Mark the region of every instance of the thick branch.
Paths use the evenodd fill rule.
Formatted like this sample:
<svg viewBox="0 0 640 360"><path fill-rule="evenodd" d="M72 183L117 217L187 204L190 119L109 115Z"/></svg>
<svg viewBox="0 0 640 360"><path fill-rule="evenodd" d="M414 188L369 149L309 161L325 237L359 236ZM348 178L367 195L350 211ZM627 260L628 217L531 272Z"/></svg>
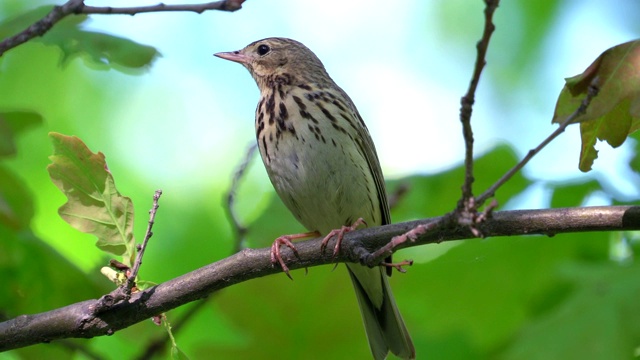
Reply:
<svg viewBox="0 0 640 360"><path fill-rule="evenodd" d="M17 348L64 338L87 338L110 334L161 313L206 296L213 292L244 281L280 272L279 268L273 267L270 261L270 250L266 248L257 250L247 249L229 257L139 293L132 294L131 299L113 306L99 313L95 311L97 300L85 301L47 312L33 315L25 315L0 323L0 351ZM609 207L596 207L495 212L492 217L478 225L485 236L505 236L531 234L553 235L560 233L594 231L640 230L640 206L613 206ZM341 252L336 259L332 259L331 252L319 253L321 238L301 242L296 245L301 258L294 258L290 250L283 248L283 257L291 269L316 266L336 262L358 262L363 250L374 251L387 244L392 237L403 234L421 224L428 224L438 218L401 223L360 230L346 234L342 243ZM395 250L400 248L475 237L466 225L448 229L437 229L418 236L416 240L402 243Z"/></svg>

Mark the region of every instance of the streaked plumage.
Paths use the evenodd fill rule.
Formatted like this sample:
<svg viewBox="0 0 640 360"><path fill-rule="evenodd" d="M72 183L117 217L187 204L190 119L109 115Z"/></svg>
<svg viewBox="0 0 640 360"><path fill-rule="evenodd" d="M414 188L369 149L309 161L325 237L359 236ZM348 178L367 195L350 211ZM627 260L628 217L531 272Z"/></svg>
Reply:
<svg viewBox="0 0 640 360"><path fill-rule="evenodd" d="M253 43L238 51L215 54L222 58L240 63L248 69L258 85L261 95L256 112L256 133L261 155L272 183L281 199L298 220L309 230L325 234L336 228L351 225L360 217L371 227L391 223L383 176L371 137L354 104L345 92L335 84L316 55L298 41L282 38L268 38ZM375 359L384 359L389 350L403 358L415 358L415 350L395 303L387 278L380 267L372 269L355 264L347 264L355 288L371 349Z"/></svg>

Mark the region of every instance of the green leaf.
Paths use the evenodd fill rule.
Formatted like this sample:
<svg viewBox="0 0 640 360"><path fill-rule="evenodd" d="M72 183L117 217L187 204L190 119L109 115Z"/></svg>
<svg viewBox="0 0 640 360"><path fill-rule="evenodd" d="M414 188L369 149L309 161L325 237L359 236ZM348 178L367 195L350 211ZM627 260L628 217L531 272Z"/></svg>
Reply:
<svg viewBox="0 0 640 360"><path fill-rule="evenodd" d="M139 280L137 281L136 282L136 286L140 291L145 290L154 286L156 286L159 284L151 281Z"/></svg>
<svg viewBox="0 0 640 360"><path fill-rule="evenodd" d="M58 47L62 50L61 65L67 63L76 56L88 55L87 59L91 65L102 67L117 65L124 68L114 67L120 70L128 70L142 69L146 66L150 65L159 54L154 47L137 43L131 40L107 34L83 30L81 26L89 17L85 15L70 15L56 24L46 33L42 37L38 37L31 40ZM51 11L52 6L43 6L8 20L0 24L0 38L5 38L19 33Z"/></svg>
<svg viewBox="0 0 640 360"><path fill-rule="evenodd" d="M580 123L582 143L579 165L579 169L584 172L590 171L597 155L595 148L596 140L606 141L614 148L620 146L629 135L640 128L640 99L638 95L640 88L640 40L636 40L610 48L598 57L582 74L566 79L566 84L559 96L552 123L562 123L578 108L585 97L591 84L598 88L598 95L593 98L585 113L577 117L575 121Z"/></svg>
<svg viewBox="0 0 640 360"><path fill-rule="evenodd" d="M181 349L174 345L173 344L170 350L170 358L174 360L188 360L189 358Z"/></svg>
<svg viewBox="0 0 640 360"><path fill-rule="evenodd" d="M19 15L6 20L0 23L0 38L3 39L13 36L23 31L28 27L40 19L44 17L47 13L51 11L52 6L48 5L49 6L41 6Z"/></svg>
<svg viewBox="0 0 640 360"><path fill-rule="evenodd" d="M595 191L602 189L602 188L598 182L594 180L590 180L582 183L567 183L552 185L553 193L550 207L553 208L572 207L581 205L586 198L588 196Z"/></svg>
<svg viewBox="0 0 640 360"><path fill-rule="evenodd" d="M559 276L558 271L564 264L578 262L593 264L607 264L612 267L618 266L608 261L608 240L599 233L560 234L552 238L541 236L490 238L483 240L460 241L458 246L431 262L409 268L406 281L404 275L391 277L406 282L403 286L394 286L394 292L404 314L412 319L409 329L414 333L430 334L435 339L432 353L450 352L454 349L471 347L473 353L486 355L467 356L463 358L502 359L495 353L516 336L522 327L561 306L573 293L572 284L564 277ZM590 318L594 313L583 313L581 321ZM428 245L432 251L440 247ZM547 359L561 359L564 357L547 357ZM579 341L577 336L571 341ZM454 355L447 358L459 358Z"/></svg>
<svg viewBox="0 0 640 360"><path fill-rule="evenodd" d="M576 290L563 302L543 316L539 317L521 332L507 353L506 359L559 359L564 358L587 359L617 359L632 358L640 337L640 313L637 301L640 296L640 266L617 266L582 264L574 263L563 268L563 276L571 282Z"/></svg>
<svg viewBox="0 0 640 360"><path fill-rule="evenodd" d="M28 227L34 214L34 208L32 196L24 184L24 180L20 179L10 170L0 166L0 225L4 225L15 230L20 230ZM6 112L0 113L0 156L14 155L16 152L16 146L15 137L21 132L30 127L42 123L42 118L39 114L32 112L24 112L16 111L14 112Z"/></svg>
<svg viewBox="0 0 640 360"><path fill-rule="evenodd" d="M57 46L64 52L61 60L64 65L75 56L85 54L89 55L90 63L95 65L102 66L106 65L111 66L115 64L132 69L138 69L151 64L152 62L159 54L155 48L137 43L131 40L101 33L82 30L79 27L80 22L63 21L55 27L40 40L44 43Z"/></svg>
<svg viewBox="0 0 640 360"><path fill-rule="evenodd" d="M34 209L33 200L31 194L25 186L24 181L15 176L12 171L8 170L4 166L0 166L0 224L12 229L17 230L23 229L28 227L34 214Z"/></svg>
<svg viewBox="0 0 640 360"><path fill-rule="evenodd" d="M12 317L24 314L46 311L98 296L108 290L104 281L98 282L70 262L55 249L41 239L36 237L29 228L17 230L6 227L0 223L0 292L0 307L3 316Z"/></svg>
<svg viewBox="0 0 640 360"><path fill-rule="evenodd" d="M34 112L18 111L12 112L4 112L0 113L0 156L6 156L15 154L16 150L15 136L26 128L41 124L42 122L42 117L38 114Z"/></svg>
<svg viewBox="0 0 640 360"><path fill-rule="evenodd" d="M408 186L407 195L403 196L392 210L393 223L421 218L439 216L454 209L457 201L461 195L460 185L464 179L464 167L460 165L452 169L436 174L411 176L406 178L388 182L388 192L392 195L399 186ZM477 177L474 183L474 191L478 195L487 189L506 172L517 163L518 159L512 149L505 145L500 145L475 160L474 166L476 173L482 175ZM498 190L496 197L501 205L506 203L509 199L523 191L529 186L530 182L519 173Z"/></svg>
<svg viewBox="0 0 640 360"><path fill-rule="evenodd" d="M54 146L54 153L50 158L52 162L47 169L53 182L68 197L68 202L58 209L59 215L73 227L83 232L92 234L98 237L97 246L104 251L123 256L125 264L131 265L135 252L135 242L133 234L133 206L130 198L122 196L116 189L113 178L107 167L104 155L100 152L96 154L92 153L81 140L76 137L62 135L57 133L49 133Z"/></svg>

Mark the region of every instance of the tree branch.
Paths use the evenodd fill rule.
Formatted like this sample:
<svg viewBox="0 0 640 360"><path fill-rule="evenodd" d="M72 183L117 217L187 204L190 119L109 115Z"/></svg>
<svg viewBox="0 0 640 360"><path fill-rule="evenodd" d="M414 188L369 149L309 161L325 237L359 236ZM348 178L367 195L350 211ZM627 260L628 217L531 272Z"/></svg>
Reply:
<svg viewBox="0 0 640 360"><path fill-rule="evenodd" d="M462 196L456 209L460 212L469 211L474 211L475 207L470 207L468 203L473 197L472 186L474 181L473 162L473 147L474 139L471 124L471 118L473 106L475 99L475 94L480 78L482 72L486 64L486 56L491 36L495 30L495 26L492 21L493 15L499 4L499 0L485 0L486 6L484 11L485 17L485 24L483 33L481 39L477 44L477 56L469 87L466 94L461 98L460 119L463 130L463 135L465 142L465 177L462 189Z"/></svg>
<svg viewBox="0 0 640 360"><path fill-rule="evenodd" d="M245 157L242 163L239 165L234 174L231 185L227 193L225 210L226 210L228 219L236 235L233 248L233 252L237 252L245 247L245 238L248 228L241 223L235 211L235 201L236 195L240 182L244 176L252 159L257 149L257 143L254 142L247 148Z"/></svg>
<svg viewBox="0 0 640 360"><path fill-rule="evenodd" d="M86 338L112 334L117 331L189 302L206 297L213 292L241 282L281 272L280 268L273 268L270 259L270 249L246 249L229 257L141 292L133 294L129 300L114 305L96 313L97 300L88 300L43 313L32 315L25 315L0 323L0 351L8 350L65 338ZM600 207L508 211L498 212L478 225L485 236L506 236L532 234L554 235L560 233L594 231L640 230L640 206L610 206ZM434 218L365 229L348 233L343 240L340 254L334 259L329 251L322 254L319 250L322 239L318 238L297 243L299 258L295 258L289 249L283 249L283 257L291 269L296 269L340 262L357 262L361 260L363 251L372 252L386 245L392 237L440 219ZM450 228L439 228L417 236L413 241L406 241L394 249L474 237L469 227L460 225Z"/></svg>
<svg viewBox="0 0 640 360"><path fill-rule="evenodd" d="M59 6L54 6L50 13L18 34L7 38L0 43L0 57L7 51L24 43L38 36L42 36L54 26L58 22L67 16L73 14L119 14L134 15L140 13L168 11L188 11L201 13L207 10L234 11L239 10L245 0L224 0L211 2L202 4L166 5L162 3L151 6L127 7L119 8L86 6L83 0L70 0L63 5Z"/></svg>
<svg viewBox="0 0 640 360"><path fill-rule="evenodd" d="M199 14L209 10L216 10L232 12L241 9L242 3L246 0L223 0L200 4L185 4L167 5L163 3L160 3L156 5L148 6L124 7L119 8L109 7L104 7L84 6L81 13L86 14L111 14L134 15L141 13L153 12L184 11L195 12Z"/></svg>
<svg viewBox="0 0 640 360"><path fill-rule="evenodd" d="M130 274L127 279L126 288L126 292L128 296L131 292L131 291L135 285L136 280L148 242L154 233L152 231L155 220L156 214L159 207L158 202L162 194L162 190L156 190L153 197L153 202L152 209L149 211L150 217L143 241L141 245L139 245L138 252L137 256Z"/></svg>
<svg viewBox="0 0 640 360"><path fill-rule="evenodd" d="M0 57L8 50L18 46L37 36L41 36L51 29L55 24L70 14L77 13L84 5L84 0L70 0L62 6L54 6L50 13L40 20L33 24L23 31L0 42Z"/></svg>

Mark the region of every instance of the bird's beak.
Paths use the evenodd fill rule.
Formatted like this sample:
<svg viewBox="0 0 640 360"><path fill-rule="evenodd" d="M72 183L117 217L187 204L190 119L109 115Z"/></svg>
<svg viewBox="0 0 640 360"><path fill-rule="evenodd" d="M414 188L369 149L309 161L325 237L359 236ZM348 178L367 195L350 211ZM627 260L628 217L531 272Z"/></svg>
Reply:
<svg viewBox="0 0 640 360"><path fill-rule="evenodd" d="M231 52L224 52L216 53L213 55L221 58L239 63L244 64L248 62L248 58L242 52L238 51L233 51Z"/></svg>

